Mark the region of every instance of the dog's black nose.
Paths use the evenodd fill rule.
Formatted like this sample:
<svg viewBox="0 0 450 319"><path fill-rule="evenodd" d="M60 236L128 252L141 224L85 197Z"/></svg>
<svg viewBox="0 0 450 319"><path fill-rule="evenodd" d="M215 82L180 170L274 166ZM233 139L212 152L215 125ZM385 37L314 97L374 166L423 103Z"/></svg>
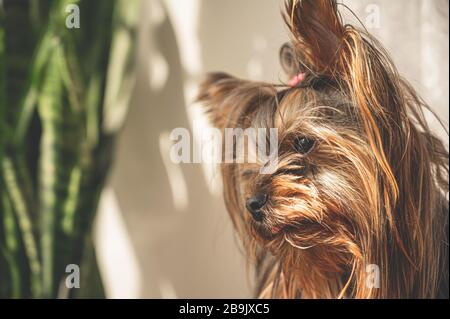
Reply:
<svg viewBox="0 0 450 319"><path fill-rule="evenodd" d="M260 222L263 218L263 214L261 210L263 208L267 201L267 195L262 193L257 193L255 196L247 200L246 205L247 210L250 212L254 220Z"/></svg>

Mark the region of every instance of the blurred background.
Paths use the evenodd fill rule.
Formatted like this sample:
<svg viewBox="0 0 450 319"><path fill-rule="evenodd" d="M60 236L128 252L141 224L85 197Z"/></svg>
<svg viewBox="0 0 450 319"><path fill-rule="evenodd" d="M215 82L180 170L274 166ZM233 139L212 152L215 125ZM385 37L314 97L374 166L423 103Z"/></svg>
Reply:
<svg viewBox="0 0 450 319"><path fill-rule="evenodd" d="M190 164L174 165L168 157L170 142L167 135L176 127L191 128L193 121L205 123L200 107L192 103L199 83L206 72L221 70L244 78L278 82L282 76L278 60L278 49L287 39L287 32L280 15L282 0L144 0L138 37L137 80L124 130L120 136L113 170L103 195L96 223L96 241L100 266L108 298L232 298L251 297L251 277L246 273L244 260L223 204L220 185L220 177L211 166ZM387 47L400 71L413 85L447 124L449 115L448 0L344 0L341 10L348 21L358 23L351 13L350 8L374 35ZM448 143L448 136L439 131Z"/></svg>

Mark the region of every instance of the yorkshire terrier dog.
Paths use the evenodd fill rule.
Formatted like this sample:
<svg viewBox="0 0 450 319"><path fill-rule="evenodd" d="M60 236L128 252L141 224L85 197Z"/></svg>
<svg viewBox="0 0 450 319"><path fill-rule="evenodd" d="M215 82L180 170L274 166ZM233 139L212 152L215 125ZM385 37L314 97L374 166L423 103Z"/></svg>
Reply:
<svg viewBox="0 0 450 319"><path fill-rule="evenodd" d="M448 151L444 143L432 133L424 117L424 110L431 111L410 85L402 78L381 45L365 31L343 24L336 0L287 0L283 16L291 33L291 41L281 48L281 64L291 81L285 84L257 83L238 79L222 73L211 74L200 88L199 101L204 104L214 126L222 130L226 128L278 128L278 164L273 174L260 174L261 163L221 163L226 206L250 261L255 267L257 282L256 297L265 298L448 298L449 271L448 264ZM368 284L369 269L379 269L378 284Z"/></svg>

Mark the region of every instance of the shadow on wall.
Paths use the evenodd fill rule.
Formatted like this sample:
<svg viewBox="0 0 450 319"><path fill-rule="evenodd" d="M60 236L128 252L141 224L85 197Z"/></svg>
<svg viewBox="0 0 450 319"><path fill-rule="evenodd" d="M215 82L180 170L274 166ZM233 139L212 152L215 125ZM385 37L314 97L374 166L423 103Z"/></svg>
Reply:
<svg viewBox="0 0 450 319"><path fill-rule="evenodd" d="M165 6L158 1L145 1L143 22L139 40L140 49L137 57L138 81L128 117L118 145L115 165L110 182L110 186L121 216L113 216L125 225L123 231L110 235L108 240L122 241L129 237L129 246L122 248L124 258L119 258L120 252L109 249L110 255L102 257L102 247L99 251L100 259L115 260L113 265L100 261L105 279L109 297L167 298L180 297L199 298L220 297L250 297L248 282L242 257L232 233L231 226L221 198L212 196L203 175L201 166L190 164L175 166L168 158L167 133L178 127L187 128L191 126L186 105L183 86L186 73L181 63L175 33ZM100 241L102 236L102 220L106 221L112 209L102 209L98 220ZM111 204L106 203L103 207L110 208ZM114 245L110 242L99 246ZM138 281L133 285L130 280Z"/></svg>

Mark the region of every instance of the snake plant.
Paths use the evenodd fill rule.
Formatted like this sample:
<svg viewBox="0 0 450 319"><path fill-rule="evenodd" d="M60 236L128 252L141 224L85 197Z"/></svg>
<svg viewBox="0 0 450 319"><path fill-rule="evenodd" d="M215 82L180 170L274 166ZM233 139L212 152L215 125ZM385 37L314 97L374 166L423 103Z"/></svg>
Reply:
<svg viewBox="0 0 450 319"><path fill-rule="evenodd" d="M0 297L9 298L103 297L104 293L97 267L91 231L100 196L111 164L115 138L123 122L132 88L136 30L141 0L0 0ZM81 277L80 289L69 289L65 286L66 268L70 264L80 265ZM80 28L68 28L68 5L79 7Z"/></svg>

